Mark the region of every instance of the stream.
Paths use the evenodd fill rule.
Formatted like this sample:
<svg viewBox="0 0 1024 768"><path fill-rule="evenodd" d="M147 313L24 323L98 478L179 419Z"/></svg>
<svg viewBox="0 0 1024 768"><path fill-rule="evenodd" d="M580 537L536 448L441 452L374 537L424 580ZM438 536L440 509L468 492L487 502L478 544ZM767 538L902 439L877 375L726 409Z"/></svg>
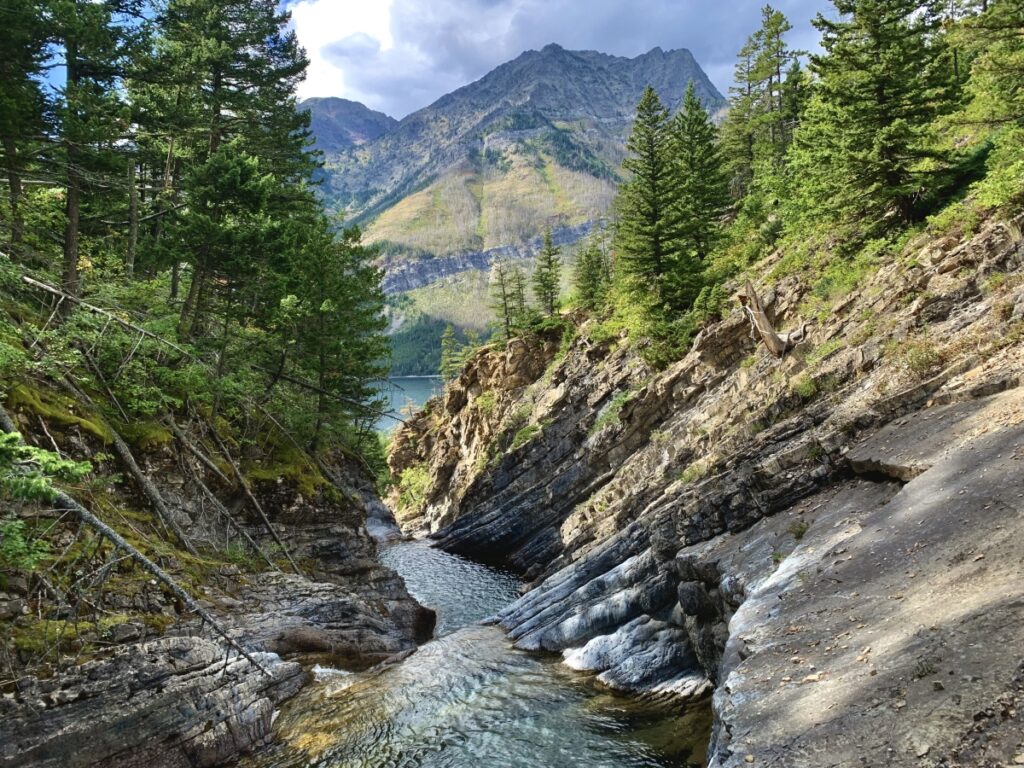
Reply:
<svg viewBox="0 0 1024 768"><path fill-rule="evenodd" d="M519 596L517 577L429 547L425 542L399 542L381 547L381 561L402 574L413 597L438 612L437 637L400 663L356 674L317 668L317 680L286 705L276 725L282 743L250 764L262 768L413 768L525 768L703 766L704 750L711 717L707 706L683 710L677 705L643 702L603 690L591 675L571 671L555 658L515 650L500 629L478 623Z"/></svg>

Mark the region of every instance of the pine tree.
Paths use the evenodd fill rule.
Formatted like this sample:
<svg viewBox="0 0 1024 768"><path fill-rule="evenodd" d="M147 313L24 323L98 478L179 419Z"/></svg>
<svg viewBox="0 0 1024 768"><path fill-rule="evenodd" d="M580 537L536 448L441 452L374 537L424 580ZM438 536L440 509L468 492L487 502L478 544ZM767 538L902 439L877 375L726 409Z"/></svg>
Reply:
<svg viewBox="0 0 1024 768"><path fill-rule="evenodd" d="M514 321L514 310L511 279L509 262L502 260L496 260L492 266L490 277L491 291L491 308L506 340L512 338L512 329Z"/></svg>
<svg viewBox="0 0 1024 768"><path fill-rule="evenodd" d="M462 365L462 347L456 336L454 326L449 323L445 328L440 340L441 350L440 374L443 380L450 381L460 372Z"/></svg>
<svg viewBox="0 0 1024 768"><path fill-rule="evenodd" d="M561 273L560 248L553 245L550 229L545 232L543 246L538 256L534 272L532 277L534 296L538 304L549 317L554 315L560 290L560 277Z"/></svg>
<svg viewBox="0 0 1024 768"><path fill-rule="evenodd" d="M675 173L676 195L680 212L682 253L694 256L701 261L706 260L719 235L721 227L719 220L730 203L727 178L723 169L723 161L717 141L717 132L709 116L697 98L692 81L685 94L682 107L673 120L671 128L671 144Z"/></svg>
<svg viewBox="0 0 1024 768"><path fill-rule="evenodd" d="M373 264L375 253L361 244L361 232L351 227L335 237L325 219L320 217L312 222L312 235L304 245L293 252L296 262L290 270L300 303L306 308L306 319L301 323L298 340L299 370L303 377L317 384L309 446L314 450L342 436L347 423L366 421L382 405L378 383L387 375L389 343L385 333L387 321L384 315L384 295L381 286L382 272Z"/></svg>
<svg viewBox="0 0 1024 768"><path fill-rule="evenodd" d="M841 18L834 21L819 15L813 23L822 31L824 54L812 56L812 70L818 79L797 139L796 174L804 186L803 206L835 220L860 223L866 233L911 222L920 215L916 203L929 179L922 161L939 159L926 137L933 117L950 107L950 71L942 38L937 32L936 3L916 0L833 0Z"/></svg>
<svg viewBox="0 0 1024 768"><path fill-rule="evenodd" d="M767 4L762 10L762 23L760 28L748 38L740 52L734 74L735 86L730 89L730 109L721 133L732 195L741 199L751 188L758 172L773 173L782 163L790 142L800 108L799 93L794 92L797 81L792 79L794 66L799 71L799 52L790 49L784 38L792 27L785 15Z"/></svg>
<svg viewBox="0 0 1024 768"><path fill-rule="evenodd" d="M9 245L12 251L19 248L24 228L23 214L21 210L22 186L26 150L39 144L44 132L45 101L40 85L47 40L47 29L43 22L43 14L38 0L11 0L0 28L0 49L5 53L0 60L0 143L8 185Z"/></svg>
<svg viewBox="0 0 1024 768"><path fill-rule="evenodd" d="M667 282L674 265L679 232L679 209L674 205L673 166L669 151L669 115L653 88L648 86L639 102L633 127L627 145L630 155L622 165L632 175L620 188L616 204L618 219L616 230L616 244L622 272L634 293L650 305L660 306L667 296L668 290Z"/></svg>
<svg viewBox="0 0 1024 768"><path fill-rule="evenodd" d="M577 256L573 277L577 301L582 308L588 311L595 311L601 307L605 300L610 282L610 269L608 256L595 240L590 240L584 246Z"/></svg>

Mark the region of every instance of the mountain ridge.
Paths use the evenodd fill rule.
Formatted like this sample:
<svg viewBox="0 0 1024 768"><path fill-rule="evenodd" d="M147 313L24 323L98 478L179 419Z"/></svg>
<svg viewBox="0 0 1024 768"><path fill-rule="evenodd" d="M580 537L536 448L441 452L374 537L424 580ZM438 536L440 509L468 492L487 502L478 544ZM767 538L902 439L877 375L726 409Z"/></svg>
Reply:
<svg viewBox="0 0 1024 768"><path fill-rule="evenodd" d="M593 51L570 51L553 42L539 50L529 50L395 123L367 141L346 143L332 140L340 127L322 114L329 101L306 100L312 114L314 132L325 125L333 131L328 141L317 140L325 155L322 193L334 211L350 222L363 225L368 241L384 244L385 250L411 257L481 250L529 242L547 227L575 226L603 215L610 205L636 103L649 83L672 111L678 106L691 79L704 105L714 113L725 101L687 48L666 51L658 47L632 59Z"/></svg>

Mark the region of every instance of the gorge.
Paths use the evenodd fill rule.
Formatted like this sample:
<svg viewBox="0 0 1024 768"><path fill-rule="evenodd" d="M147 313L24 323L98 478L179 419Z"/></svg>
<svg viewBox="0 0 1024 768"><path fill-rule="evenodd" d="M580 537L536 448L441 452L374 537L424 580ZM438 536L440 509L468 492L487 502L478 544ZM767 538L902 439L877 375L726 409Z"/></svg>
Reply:
<svg viewBox="0 0 1024 768"><path fill-rule="evenodd" d="M335 4L237 0L8 0L0 36L0 414L0 768L577 768L1004 768L1024 764L1024 97L1024 5L1018 0L807 0L800 30L771 5L751 19L728 5L493 2ZM398 120L350 99L318 96L333 66L352 97L373 81L410 92L391 104L433 103ZM727 101L685 47L679 29L710 54L721 44L738 51ZM418 66L450 67L445 82L464 81L481 77L437 99ZM588 50L611 37L624 57ZM818 33L811 54L796 42L812 28ZM556 32L582 51L545 43ZM311 17L338 23L310 35ZM581 21L556 30L570 9Z"/></svg>

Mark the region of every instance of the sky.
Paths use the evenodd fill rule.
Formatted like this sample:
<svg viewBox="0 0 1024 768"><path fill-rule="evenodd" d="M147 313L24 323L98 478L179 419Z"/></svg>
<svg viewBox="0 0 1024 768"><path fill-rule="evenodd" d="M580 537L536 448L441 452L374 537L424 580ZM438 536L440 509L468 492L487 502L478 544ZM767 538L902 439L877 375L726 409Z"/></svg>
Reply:
<svg viewBox="0 0 1024 768"><path fill-rule="evenodd" d="M570 50L590 49L621 56L637 56L659 46L664 49L688 48L724 95L731 84L736 54L746 38L758 28L763 0L287 0L296 33L310 60L306 81L299 87L299 97L338 96L358 101L399 119L527 51L554 42ZM820 11L828 13L833 5L827 0L774 0L773 6L787 15L794 27L788 39L794 49L815 50L818 34L809 21Z"/></svg>

